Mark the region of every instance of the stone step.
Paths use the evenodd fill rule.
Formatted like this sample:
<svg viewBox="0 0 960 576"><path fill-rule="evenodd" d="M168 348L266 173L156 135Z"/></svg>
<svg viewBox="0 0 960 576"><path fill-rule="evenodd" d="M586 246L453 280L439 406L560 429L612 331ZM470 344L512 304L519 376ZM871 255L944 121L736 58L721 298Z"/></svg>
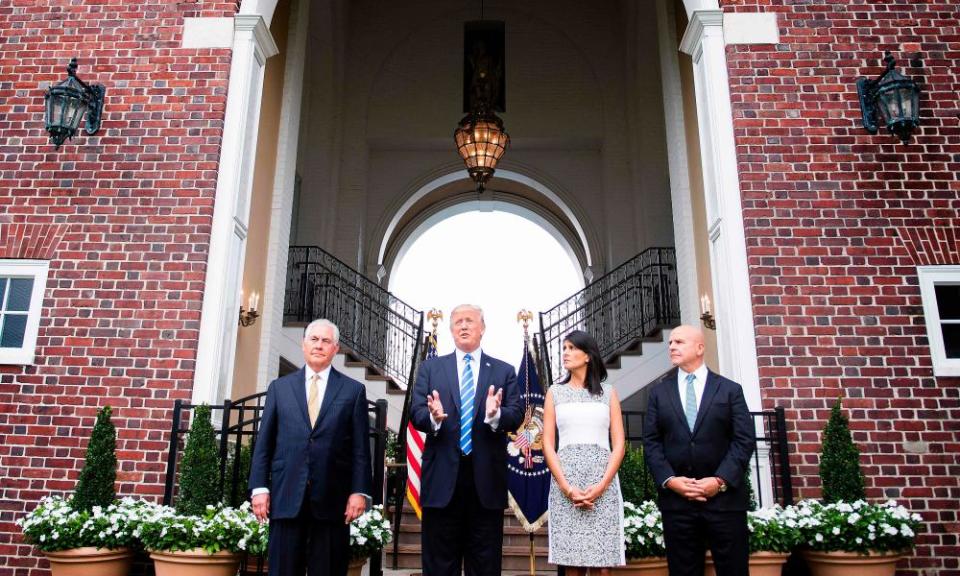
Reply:
<svg viewBox="0 0 960 576"><path fill-rule="evenodd" d="M503 552L502 570L506 573L508 571L524 572L529 573L530 562L529 557L529 546L504 545ZM421 567L420 546L400 545L398 549L398 569L416 569ZM535 568L537 572L556 573L556 566L548 563L547 559L548 549L544 546L535 546L536 561ZM392 545L384 553L384 567L392 567Z"/></svg>

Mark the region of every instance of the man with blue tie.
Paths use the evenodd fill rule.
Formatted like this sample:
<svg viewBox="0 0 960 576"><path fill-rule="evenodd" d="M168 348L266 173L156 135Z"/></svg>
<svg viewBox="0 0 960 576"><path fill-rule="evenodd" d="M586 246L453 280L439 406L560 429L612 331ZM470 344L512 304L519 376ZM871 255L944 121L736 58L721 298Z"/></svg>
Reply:
<svg viewBox="0 0 960 576"><path fill-rule="evenodd" d="M422 533L422 564L424 576L459 576L462 570L468 576L499 576L501 571L503 512L507 505L506 433L517 428L522 421L523 415L514 367L481 352L480 345L485 328L482 310L475 305L463 304L451 311L450 325L456 351L451 354L427 360L417 373L409 417L414 427L426 434L421 479Z"/></svg>
<svg viewBox="0 0 960 576"><path fill-rule="evenodd" d="M372 489L371 461L368 430L369 422L365 390L362 384L338 372L331 364L339 349L339 329L331 322L322 318L311 323L306 328L302 344L305 366L299 370L271 382L268 388L252 459L249 483L254 514L262 521L270 520L268 563L271 576L346 576L349 560L349 523L364 512Z"/></svg>
<svg viewBox="0 0 960 576"><path fill-rule="evenodd" d="M703 576L705 551L711 551L718 576L748 576L749 536L746 514L750 502L749 487L744 478L755 446L755 428L740 385L707 369L703 360L705 346L702 330L689 326L679 326L669 333L669 350L671 361L677 368L651 387L644 421L643 442L646 462L659 488L659 505L662 515L668 567L671 576Z"/></svg>

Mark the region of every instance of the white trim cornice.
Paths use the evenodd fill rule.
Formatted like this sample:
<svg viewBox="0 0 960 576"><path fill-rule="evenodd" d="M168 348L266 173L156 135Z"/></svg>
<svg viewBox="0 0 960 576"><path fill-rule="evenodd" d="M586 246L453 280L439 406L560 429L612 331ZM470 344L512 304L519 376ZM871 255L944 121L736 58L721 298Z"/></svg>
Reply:
<svg viewBox="0 0 960 576"><path fill-rule="evenodd" d="M235 23L235 33L246 32L252 32L253 36L255 53L258 60L261 65L265 63L267 59L279 53L279 50L275 42L263 17L258 14L239 14L234 17Z"/></svg>
<svg viewBox="0 0 960 576"><path fill-rule="evenodd" d="M718 27L722 30L723 22L723 10L698 10L693 13L680 43L680 50L685 53L692 56L696 59L700 50L702 50L702 39L707 29L711 27Z"/></svg>

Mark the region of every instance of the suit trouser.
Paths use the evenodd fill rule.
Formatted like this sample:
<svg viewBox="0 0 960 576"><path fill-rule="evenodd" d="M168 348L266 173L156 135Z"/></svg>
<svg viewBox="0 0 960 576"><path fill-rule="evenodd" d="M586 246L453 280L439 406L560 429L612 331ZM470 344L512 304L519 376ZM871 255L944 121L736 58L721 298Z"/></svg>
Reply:
<svg viewBox="0 0 960 576"><path fill-rule="evenodd" d="M475 484L472 457L461 457L454 493L449 504L442 508L424 508L422 522L422 556L423 576L460 576L462 565L465 576L500 576L502 559L503 521L503 509L491 510L483 507L480 503Z"/></svg>
<svg viewBox="0 0 960 576"><path fill-rule="evenodd" d="M271 519L268 556L269 576L317 576L346 576L349 560L349 526L344 523L342 518L325 520L315 519L312 513L309 497L305 497L298 517L290 519Z"/></svg>
<svg viewBox="0 0 960 576"><path fill-rule="evenodd" d="M749 531L747 525L746 511L717 512L699 508L680 511L666 510L662 514L666 552L670 576L702 576L704 572L705 550L710 549L718 576L749 576Z"/></svg>

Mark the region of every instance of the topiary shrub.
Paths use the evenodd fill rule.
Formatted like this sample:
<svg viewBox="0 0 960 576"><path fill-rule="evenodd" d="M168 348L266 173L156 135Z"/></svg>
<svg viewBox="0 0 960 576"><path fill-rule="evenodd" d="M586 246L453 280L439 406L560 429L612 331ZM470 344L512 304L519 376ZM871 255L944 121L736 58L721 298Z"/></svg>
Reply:
<svg viewBox="0 0 960 576"><path fill-rule="evenodd" d="M204 515L207 505L218 505L221 501L222 494L219 488L219 455L215 432L211 423L211 408L207 405L200 405L193 410L193 418L187 439L181 466L178 498L175 506L177 513L187 515Z"/></svg>
<svg viewBox="0 0 960 576"><path fill-rule="evenodd" d="M646 465L642 448L636 448L628 445L618 473L622 494L624 500L639 505L646 500L656 501L657 497L656 486L652 475Z"/></svg>
<svg viewBox="0 0 960 576"><path fill-rule="evenodd" d="M249 444L241 444L238 453L236 444L228 446L225 477L222 500L227 506L238 507L248 500L247 480L249 476L252 460L252 451Z"/></svg>
<svg viewBox="0 0 960 576"><path fill-rule="evenodd" d="M116 498L115 486L117 461L116 454L116 430L111 421L111 406L105 406L98 413L87 448L85 463L78 480L71 506L76 511L91 511L96 505L105 508L113 504Z"/></svg>
<svg viewBox="0 0 960 576"><path fill-rule="evenodd" d="M859 450L852 440L847 417L841 412L841 399L837 399L823 433L819 472L822 484L822 497L825 503L842 502L853 502L865 498L864 480L859 462Z"/></svg>

